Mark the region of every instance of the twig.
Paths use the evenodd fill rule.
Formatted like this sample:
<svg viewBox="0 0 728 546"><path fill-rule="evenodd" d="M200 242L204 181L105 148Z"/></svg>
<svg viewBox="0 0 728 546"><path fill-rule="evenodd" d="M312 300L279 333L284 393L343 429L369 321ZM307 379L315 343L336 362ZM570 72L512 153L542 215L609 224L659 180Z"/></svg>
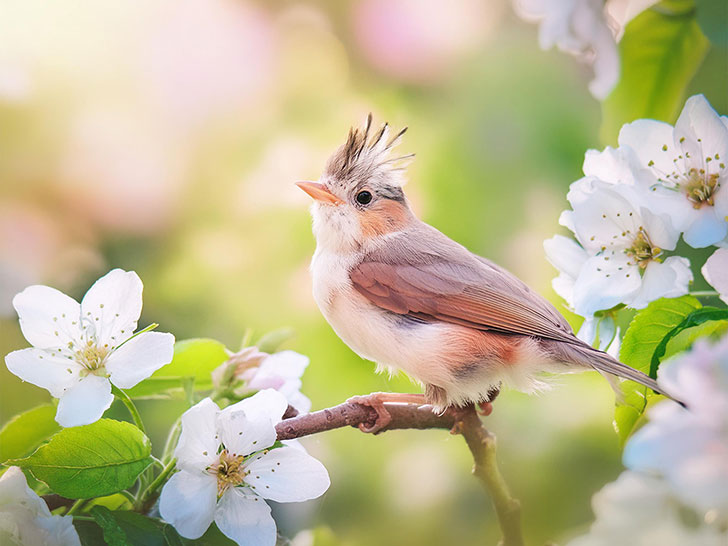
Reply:
<svg viewBox="0 0 728 546"><path fill-rule="evenodd" d="M493 501L503 535L502 546L524 546L521 527L519 502L511 496L506 483L497 466L495 436L485 429L473 405L462 408L450 408L439 414L434 412L431 406L420 406L415 404L385 403L384 407L391 416L391 422L378 432L400 429L446 429L463 436L473 456L474 462L473 472L490 495ZM370 406L359 403L347 402L330 408L284 420L277 425L278 440L294 439L347 426L359 427L359 425L372 426L377 418L377 411Z"/></svg>

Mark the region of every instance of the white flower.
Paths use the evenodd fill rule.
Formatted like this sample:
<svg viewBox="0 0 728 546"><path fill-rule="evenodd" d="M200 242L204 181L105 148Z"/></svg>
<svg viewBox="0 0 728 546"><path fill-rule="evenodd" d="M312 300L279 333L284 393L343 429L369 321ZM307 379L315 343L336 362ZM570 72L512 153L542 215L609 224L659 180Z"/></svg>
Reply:
<svg viewBox="0 0 728 546"><path fill-rule="evenodd" d="M193 539L201 536L213 521L225 535L241 545L272 546L276 543L276 527L265 499L281 502L298 502L318 497L326 491L330 484L328 473L321 463L300 449L288 446L275 447L277 435L275 428L287 407L286 399L278 392L268 389L222 410L207 397L182 415L182 432L175 453L179 470L165 485L160 496L160 514L184 537Z"/></svg>
<svg viewBox="0 0 728 546"><path fill-rule="evenodd" d="M33 491L29 488L24 473L17 467L10 467L0 478L0 543L9 546L80 546L80 539L73 525L71 516L60 516L52 515L46 503Z"/></svg>
<svg viewBox="0 0 728 546"><path fill-rule="evenodd" d="M681 505L664 482L657 478L633 472L626 471L614 482L607 485L593 497L592 504L596 519L588 534L569 541L568 546L610 546L619 545L642 546L717 546L725 544L725 536L716 525L709 524L692 514L695 522L685 523L685 513L690 511Z"/></svg>
<svg viewBox="0 0 728 546"><path fill-rule="evenodd" d="M230 356L229 360L213 371L213 382L217 389L221 387L226 375L230 374L230 382L242 381L242 386L233 389L237 396L242 396L248 393L266 389L272 389L276 390L285 396L289 404L300 413L307 413L311 407L311 401L304 395L300 391L302 384L301 378L309 363L309 358L293 351L282 351L271 355L260 351L255 347L248 347ZM232 365L234 370L228 370Z"/></svg>
<svg viewBox="0 0 728 546"><path fill-rule="evenodd" d="M728 232L728 188L728 171L726 164L728 153L728 119L717 114L702 94L688 99L674 127L662 122L643 119L624 126L619 134L619 145L632 148L637 155L643 185L650 188L659 199L654 202L655 211L669 214L689 245L700 248L715 244L725 239Z"/></svg>
<svg viewBox="0 0 728 546"><path fill-rule="evenodd" d="M543 242L548 261L559 270L559 276L553 279L552 284L554 291L566 301L569 307L573 308L574 304L573 295L574 285L581 271L589 256L585 250L575 241L568 237L557 235Z"/></svg>
<svg viewBox="0 0 728 546"><path fill-rule="evenodd" d="M674 495L700 512L713 515L728 524L728 335L712 346L704 340L698 341L690 352L662 364L658 374L658 383L686 403L688 410L671 401L661 403L649 411L650 422L634 434L625 447L624 463L629 469L662 476L671 487Z"/></svg>
<svg viewBox="0 0 728 546"><path fill-rule="evenodd" d="M616 26L606 13L603 0L514 0L514 6L519 16L528 21L540 21L539 32L539 43L541 48L546 50L556 45L558 49L576 56L593 65L595 77L589 84L590 93L598 99L604 99L618 82L620 67L615 37L616 27L613 31L609 26Z"/></svg>
<svg viewBox="0 0 728 546"><path fill-rule="evenodd" d="M648 208L634 203L619 191L623 187L595 181L593 191L574 203L573 220L576 237L590 257L586 260L573 286L573 304L576 312L585 317L622 303L634 308L643 308L651 301L664 297L675 297L687 293L688 285L692 278L688 259L674 256L661 261L663 250L673 250L680 235L672 226L668 217L652 213Z"/></svg>
<svg viewBox="0 0 728 546"><path fill-rule="evenodd" d="M56 416L58 423L65 427L77 426L92 423L99 419L112 403L111 385L124 389L132 387L172 360L174 337L169 333L146 332L133 336L142 307L142 283L136 273L115 269L97 281L88 291L80 304L60 291L46 286L34 285L15 296L13 303L19 317L21 330L32 348L12 352L6 356L5 361L8 369L23 380L48 390L53 397L60 399Z"/></svg>
<svg viewBox="0 0 728 546"><path fill-rule="evenodd" d="M728 304L728 249L721 248L715 251L708 259L701 269L703 275L707 282L717 290L721 299Z"/></svg>

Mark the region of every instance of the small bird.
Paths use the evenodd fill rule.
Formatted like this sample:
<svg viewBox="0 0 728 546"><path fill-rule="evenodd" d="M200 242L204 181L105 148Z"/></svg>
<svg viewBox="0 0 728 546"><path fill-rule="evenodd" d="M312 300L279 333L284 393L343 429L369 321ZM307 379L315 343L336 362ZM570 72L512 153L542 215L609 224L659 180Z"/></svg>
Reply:
<svg viewBox="0 0 728 546"><path fill-rule="evenodd" d="M424 395L391 398L402 401L422 400L439 412L452 405L480 404L483 409L498 394L501 384L529 393L544 389L543 373L595 370L634 381L662 393L655 380L579 340L561 314L551 304L508 271L466 249L414 215L402 189L404 165L413 155L393 156L392 152L407 128L391 136L388 124L373 132L371 113L362 129L351 129L345 143L330 157L318 182L297 182L298 186L312 197L313 230L317 245L311 264L314 297L323 315L338 335L356 354L377 364L377 372L402 370L424 386ZM380 404L376 430L386 425L387 416Z"/></svg>

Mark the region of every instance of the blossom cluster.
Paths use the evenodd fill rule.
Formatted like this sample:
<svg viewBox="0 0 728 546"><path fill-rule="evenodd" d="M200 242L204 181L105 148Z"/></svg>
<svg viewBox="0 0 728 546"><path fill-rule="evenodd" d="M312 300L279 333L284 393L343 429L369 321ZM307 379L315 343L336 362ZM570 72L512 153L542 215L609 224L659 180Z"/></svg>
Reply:
<svg viewBox="0 0 728 546"><path fill-rule="evenodd" d="M620 36L626 23L640 13L658 1L656 0L633 0L626 2L621 0L552 0L513 0L515 11L522 19L539 23L539 44L542 49L547 50L555 46L560 50L574 56L593 67L595 77L589 84L589 89L594 97L601 100L608 96L619 80L620 72L620 61L617 49L617 40Z"/></svg>
<svg viewBox="0 0 728 546"><path fill-rule="evenodd" d="M687 405L688 410L671 401L663 401L648 412L650 422L634 434L625 447L623 461L628 469L613 483L609 484L594 496L593 505L597 518L589 533L572 541L569 546L605 546L611 544L705 546L724 544L728 541L728 335L713 345L701 339L690 352L663 363L658 372L658 384L681 398Z"/></svg>
<svg viewBox="0 0 728 546"><path fill-rule="evenodd" d="M718 115L702 94L688 99L674 127L666 123L647 119L638 120L624 126L620 131L617 148L608 147L602 151L590 150L586 154L583 166L584 177L571 184L567 197L573 209L563 212L559 222L573 233L574 238L557 235L543 243L548 259L561 273L552 283L555 290L575 312L587 319L585 328L593 329L594 316L622 304L635 309L643 308L650 302L663 297L676 297L687 293L693 278L690 261L682 256L669 254L676 249L680 236L691 247L728 246L728 171L726 164L728 153L728 118ZM703 268L704 275L722 293L726 290L725 265L725 250L719 249Z"/></svg>
<svg viewBox="0 0 728 546"><path fill-rule="evenodd" d="M212 372L212 397L232 404L222 410L209 396L186 411L181 418L181 435L173 456L169 453L169 471L177 470L162 487L159 508L162 517L186 538L200 538L214 521L221 532L239 544L275 545L277 538L276 524L266 501L298 502L319 497L330 485L327 470L296 441L278 442L276 428L290 404L300 413L308 412L312 402L300 392L302 375L310 360L290 350L268 355L251 346L235 353L228 352L229 358ZM32 347L12 352L5 357L7 369L23 380L46 389L58 402L56 421L63 427L78 427L99 421L116 396L130 406L134 404L124 390L133 388L174 359L175 345L173 334L150 332L154 325L135 333L142 308L142 283L136 273L115 269L96 281L79 303L54 288L39 285L26 288L13 299L23 334ZM29 488L22 470L12 466L0 478L0 542L27 545L76 546L80 544L71 516L52 516L45 502ZM143 433L139 415L131 415Z"/></svg>

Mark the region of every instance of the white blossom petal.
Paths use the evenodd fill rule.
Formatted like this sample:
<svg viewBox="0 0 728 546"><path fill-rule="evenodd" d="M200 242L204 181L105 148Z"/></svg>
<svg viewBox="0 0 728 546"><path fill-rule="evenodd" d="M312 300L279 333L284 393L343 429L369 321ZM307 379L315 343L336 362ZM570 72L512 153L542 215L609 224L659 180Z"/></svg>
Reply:
<svg viewBox="0 0 728 546"><path fill-rule="evenodd" d="M286 379L300 379L309 363L308 357L290 350L286 350L270 355L261 362L259 372L276 374Z"/></svg>
<svg viewBox="0 0 728 546"><path fill-rule="evenodd" d="M328 473L325 468L320 462L303 451L290 447L275 448L264 455L254 457L246 468L247 473L246 482L255 487L255 492L265 498L280 502L298 502L319 497L327 490L330 484Z"/></svg>
<svg viewBox="0 0 728 546"><path fill-rule="evenodd" d="M161 367L171 362L174 354L174 336L168 333L154 332L145 332L135 336L110 354L105 365L113 384L123 389L130 388L150 376Z"/></svg>
<svg viewBox="0 0 728 546"><path fill-rule="evenodd" d="M221 412L217 422L219 438L227 451L234 455L246 455L269 447L275 443L277 436L274 423L268 416L263 416L254 420L249 419L244 411L240 408L228 411L231 406Z"/></svg>
<svg viewBox="0 0 728 546"><path fill-rule="evenodd" d="M20 468L16 466L12 466L0 476L0 507L10 504L20 504L35 514L50 517L51 513L46 503L34 492L30 488L27 484L26 477Z"/></svg>
<svg viewBox="0 0 728 546"><path fill-rule="evenodd" d="M617 332L616 324L612 316L593 317L593 316L585 319L577 334L577 338L593 346L597 346L600 350L604 351L608 349ZM595 345L597 339L599 343Z"/></svg>
<svg viewBox="0 0 728 546"><path fill-rule="evenodd" d="M673 256L661 263L654 261L650 262L645 269L640 290L629 303L631 308L641 309L647 306L650 302L663 297L678 297L688 293L688 285L692 278L689 261L684 257Z"/></svg>
<svg viewBox="0 0 728 546"><path fill-rule="evenodd" d="M637 155L640 167L647 167L661 173L671 173L675 168L674 160L680 155L680 150L675 146L672 126L667 123L648 119L640 119L623 126L619 133L618 142L620 146L629 146Z"/></svg>
<svg viewBox="0 0 728 546"><path fill-rule="evenodd" d="M710 158L709 162L716 161L716 153L720 159L728 157L728 129L722 122L719 116L703 95L699 94L691 97L687 100L675 125L674 136L676 142L681 144L684 151L689 152L692 158L702 165L706 159Z"/></svg>
<svg viewBox="0 0 728 546"><path fill-rule="evenodd" d="M53 288L40 285L35 285L27 288L14 297L13 304L18 314L21 329L26 340L37 348L62 348L65 353L68 349L68 344L76 342L81 337L80 316L80 306L75 300Z"/></svg>
<svg viewBox="0 0 728 546"><path fill-rule="evenodd" d="M240 545L251 546L274 546L277 539L276 526L270 512L270 507L260 497L246 492L246 488L230 488L225 493L219 503L214 516L215 522L222 533Z"/></svg>
<svg viewBox="0 0 728 546"><path fill-rule="evenodd" d="M285 396L289 404L299 412L299 414L304 414L310 411L312 404L311 400L300 391L300 386L293 388L293 382L290 383L283 386L280 392Z"/></svg>
<svg viewBox="0 0 728 546"><path fill-rule="evenodd" d="M574 286L574 306L577 313L583 316L590 316L600 310L609 309L620 303L630 301L633 295L640 289L641 281L639 273L639 268L635 265L627 265L628 257L623 254L617 254L605 262L604 256L595 256L588 260Z"/></svg>
<svg viewBox="0 0 728 546"><path fill-rule="evenodd" d="M181 422L182 429L178 443L175 449L174 455L177 459L177 467L190 472L202 472L217 461L217 452L220 442L216 433L216 420L220 408L209 398L205 398L182 415Z"/></svg>
<svg viewBox="0 0 728 546"><path fill-rule="evenodd" d="M701 269L702 274L707 282L718 291L720 298L726 303L728 303L728 249L722 248L715 251L707 260Z"/></svg>
<svg viewBox="0 0 728 546"><path fill-rule="evenodd" d="M164 486L160 495L159 508L162 518L173 526L180 535L189 539L196 539L202 536L209 527L214 518L217 501L217 480L213 475L200 472L190 472L183 470L172 476Z"/></svg>
<svg viewBox="0 0 728 546"><path fill-rule="evenodd" d="M81 311L83 318L93 324L95 329L95 336L99 344L108 344L113 348L130 337L136 328L142 307L142 282L134 271L127 272L120 269L114 269L96 281L86 294L81 303Z"/></svg>
<svg viewBox="0 0 728 546"><path fill-rule="evenodd" d="M29 348L9 353L5 358L6 365L9 371L23 380L45 389L55 398L62 396L65 390L70 388L79 381L79 374L84 367L72 360L64 356L57 356L48 351L34 348Z"/></svg>
<svg viewBox="0 0 728 546"><path fill-rule="evenodd" d="M547 259L552 265L560 271L575 279L578 275L589 256L585 250L573 239L559 235L556 235L550 239L545 240L543 244Z"/></svg>
<svg viewBox="0 0 728 546"><path fill-rule="evenodd" d="M717 215L714 207L704 206L699 209L693 209L694 219L684 232L683 237L688 244L694 248L704 248L713 244L725 238L728 233L728 223L725 218L722 218Z"/></svg>
<svg viewBox="0 0 728 546"><path fill-rule="evenodd" d="M86 425L97 421L110 406L114 398L111 392L111 384L107 378L94 375L88 375L66 391L60 398L55 419L62 427L70 427Z"/></svg>
<svg viewBox="0 0 728 546"><path fill-rule="evenodd" d="M249 420L254 422L264 419L270 420L274 425L281 421L284 414L288 406L285 397L275 390L269 389L258 392L254 396L245 399L229 407L225 410L243 410L246 414Z"/></svg>

